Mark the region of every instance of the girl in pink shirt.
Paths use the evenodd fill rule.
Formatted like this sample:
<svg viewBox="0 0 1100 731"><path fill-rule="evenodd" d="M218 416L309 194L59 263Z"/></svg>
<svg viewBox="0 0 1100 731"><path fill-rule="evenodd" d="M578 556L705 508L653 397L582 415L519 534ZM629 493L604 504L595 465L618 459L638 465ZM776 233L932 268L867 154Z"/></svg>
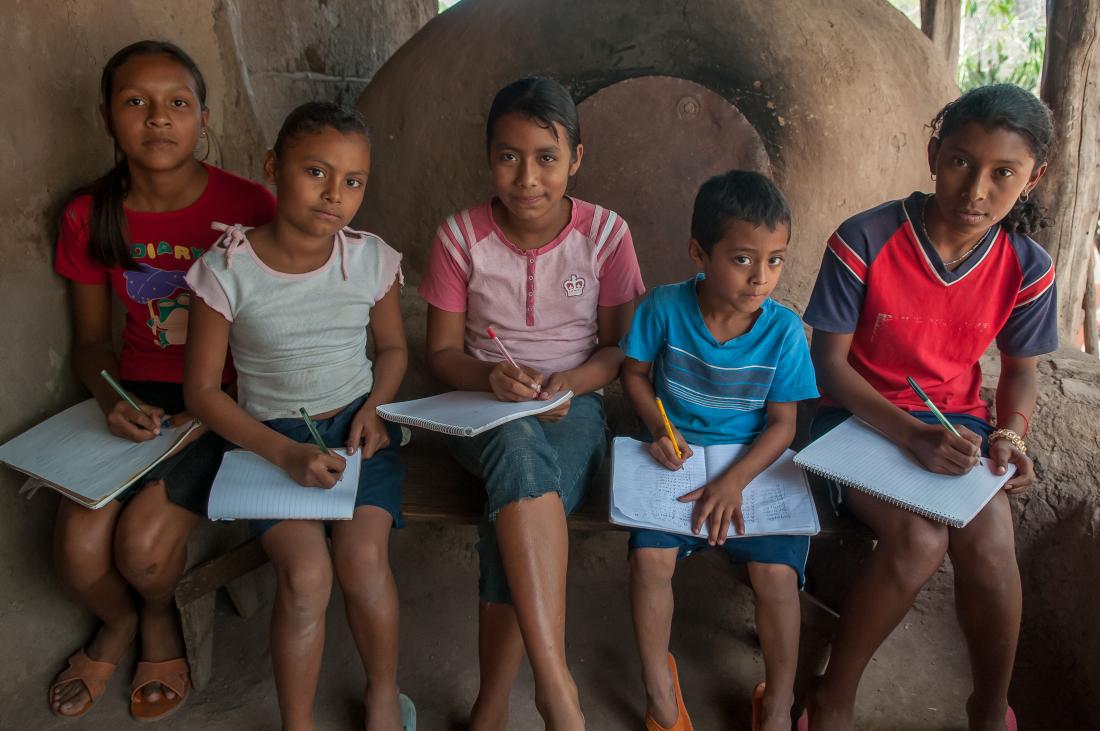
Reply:
<svg viewBox="0 0 1100 731"><path fill-rule="evenodd" d="M478 547L481 565L479 626L480 692L471 714L472 729L505 727L509 692L526 648L536 678L536 704L548 727L576 730L584 726L576 687L567 667L564 650L565 586L568 543L566 516L578 503L603 459L606 447L602 396L597 392L617 377L623 356L618 343L628 330L636 298L645 291L628 227L616 213L565 195L568 182L578 170L583 154L576 108L566 89L552 79L526 78L506 86L495 97L487 119L487 151L494 192L492 200L449 217L437 230L420 293L429 303L427 341L430 366L437 377L455 389L489 391L504 401L540 400L570 389L575 397L550 412L512 422L474 438L452 437L452 451L463 466L485 481L488 499ZM491 325L519 366L505 360L485 332Z"/></svg>

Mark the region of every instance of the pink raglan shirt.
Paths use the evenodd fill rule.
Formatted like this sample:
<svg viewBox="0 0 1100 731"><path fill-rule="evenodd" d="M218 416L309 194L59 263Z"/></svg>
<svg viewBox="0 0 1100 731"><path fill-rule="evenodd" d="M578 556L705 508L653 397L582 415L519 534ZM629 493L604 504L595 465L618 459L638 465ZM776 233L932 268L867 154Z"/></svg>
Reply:
<svg viewBox="0 0 1100 731"><path fill-rule="evenodd" d="M451 216L437 229L419 293L428 303L445 311L466 313L465 345L467 352L479 360L496 362L502 358L485 331L491 325L517 362L548 374L573 368L585 362L597 346L597 306L617 306L637 298L645 291L629 228L615 212L572 198L571 221L552 242L527 252L511 243L493 220L490 201Z"/></svg>

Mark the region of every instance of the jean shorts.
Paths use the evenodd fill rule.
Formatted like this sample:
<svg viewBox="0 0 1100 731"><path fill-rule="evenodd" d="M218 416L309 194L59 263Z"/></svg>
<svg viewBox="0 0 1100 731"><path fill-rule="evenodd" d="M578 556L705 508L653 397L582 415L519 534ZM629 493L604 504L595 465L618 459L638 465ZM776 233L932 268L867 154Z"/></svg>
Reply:
<svg viewBox="0 0 1100 731"><path fill-rule="evenodd" d="M811 442L819 438L839 425L852 415L848 410L838 407L827 406L819 409L811 422L809 435ZM988 456L988 439L994 428L991 424L971 414L943 413L951 424L967 427L981 437L982 441L980 449L982 456ZM833 509L838 515L847 495L848 486L831 480L826 480ZM929 411L909 411L910 415L927 424L940 424L935 415Z"/></svg>
<svg viewBox="0 0 1100 731"><path fill-rule="evenodd" d="M384 422L390 441L388 446L379 450L369 459L361 463L359 480L355 503L356 508L367 505L382 508L392 515L394 527L401 528L405 524L400 511L401 489L405 471L398 454L401 438L400 427L391 422ZM348 405L335 415L314 423L326 447L344 449L353 419L368 397L363 396ZM297 442L312 442L312 437L303 419L297 418L279 418L265 421L265 425ZM279 519L250 521L250 531L258 537L278 523ZM326 522L326 529L331 530L331 522Z"/></svg>
<svg viewBox="0 0 1100 731"><path fill-rule="evenodd" d="M810 535L768 535L727 539L719 548L725 551L731 562L741 565L749 563L779 564L788 565L795 571L800 589L805 585L805 571L810 544ZM678 560L711 547L705 538L645 529L631 530L629 542L629 553L641 548L677 549Z"/></svg>
<svg viewBox="0 0 1100 731"><path fill-rule="evenodd" d="M606 453L607 441L602 395L590 393L572 398L567 416L558 422L543 422L532 416L512 421L474 437L448 437L447 444L455 459L470 473L484 481L487 494L486 513L479 527L478 549L480 568L479 591L482 602L512 603L496 536L494 522L500 510L509 504L553 492L560 497L567 516L577 507L598 471Z"/></svg>

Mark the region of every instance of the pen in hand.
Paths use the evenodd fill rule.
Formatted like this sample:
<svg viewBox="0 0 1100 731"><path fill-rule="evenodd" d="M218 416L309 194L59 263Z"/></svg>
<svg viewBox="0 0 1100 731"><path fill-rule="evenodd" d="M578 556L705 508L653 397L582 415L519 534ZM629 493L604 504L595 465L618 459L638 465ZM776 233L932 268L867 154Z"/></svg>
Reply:
<svg viewBox="0 0 1100 731"><path fill-rule="evenodd" d="M487 329L487 333L494 343L502 355L513 367L522 372L522 370L510 355L503 343L493 330L490 325ZM534 389L537 393L541 391L541 384L531 384Z"/></svg>
<svg viewBox="0 0 1100 731"><path fill-rule="evenodd" d="M143 409L137 403L121 385L104 369L100 371L100 375L117 394L130 406L136 411L148 416L148 413ZM171 424L170 418L165 416L159 428L161 429L166 428ZM155 430L159 435L159 429Z"/></svg>
<svg viewBox="0 0 1100 731"><path fill-rule="evenodd" d="M325 455L332 454L331 453L324 443L312 420L308 414L304 407L300 408L300 412L309 431L315 443Z"/></svg>
<svg viewBox="0 0 1100 731"><path fill-rule="evenodd" d="M911 388L941 424L956 436L962 438L956 429L939 410L923 390L912 377L907 377L907 382Z"/></svg>

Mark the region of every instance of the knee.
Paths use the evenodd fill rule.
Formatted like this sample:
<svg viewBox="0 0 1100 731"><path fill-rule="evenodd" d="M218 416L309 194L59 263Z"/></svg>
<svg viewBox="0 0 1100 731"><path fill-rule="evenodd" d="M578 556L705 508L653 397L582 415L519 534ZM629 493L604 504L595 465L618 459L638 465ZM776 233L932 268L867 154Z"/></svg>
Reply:
<svg viewBox="0 0 1100 731"><path fill-rule="evenodd" d="M342 589L347 596L370 596L386 585L390 570L386 546L371 542L364 542L346 550L336 558L336 569Z"/></svg>
<svg viewBox="0 0 1100 731"><path fill-rule="evenodd" d="M115 544L115 562L121 574L138 590L163 584L167 578L165 574L172 562L171 557L178 551L183 550L183 546L167 540L156 524L147 523L138 527L128 526L116 535Z"/></svg>
<svg viewBox="0 0 1100 731"><path fill-rule="evenodd" d="M950 552L957 573L965 573L969 582L983 582L996 583L1004 578L1015 574L1018 570L1014 539L1011 530L1006 531L990 531L979 536L953 539Z"/></svg>
<svg viewBox="0 0 1100 731"><path fill-rule="evenodd" d="M887 538L881 541L891 558L891 566L899 582L908 586L920 587L939 569L947 552L949 544L949 535L947 527L921 519L910 521L898 535Z"/></svg>
<svg viewBox="0 0 1100 731"><path fill-rule="evenodd" d="M670 582L675 572L677 551L673 549L639 548L630 553L631 577L633 581L645 583L654 582Z"/></svg>
<svg viewBox="0 0 1100 731"><path fill-rule="evenodd" d="M111 547L109 539L104 540L100 536L83 534L76 532L65 532L55 537L55 558L56 570L66 585L72 589L79 590L97 583L101 578L112 570Z"/></svg>
<svg viewBox="0 0 1100 731"><path fill-rule="evenodd" d="M794 569L786 564L766 563L750 563L749 568L751 585L758 602L771 603L790 600L798 596L798 576Z"/></svg>
<svg viewBox="0 0 1100 731"><path fill-rule="evenodd" d="M327 607L331 590L332 578L332 566L326 554L323 558L312 560L299 560L284 566L276 566L278 591L283 600L284 605L296 614L312 616L322 615Z"/></svg>

